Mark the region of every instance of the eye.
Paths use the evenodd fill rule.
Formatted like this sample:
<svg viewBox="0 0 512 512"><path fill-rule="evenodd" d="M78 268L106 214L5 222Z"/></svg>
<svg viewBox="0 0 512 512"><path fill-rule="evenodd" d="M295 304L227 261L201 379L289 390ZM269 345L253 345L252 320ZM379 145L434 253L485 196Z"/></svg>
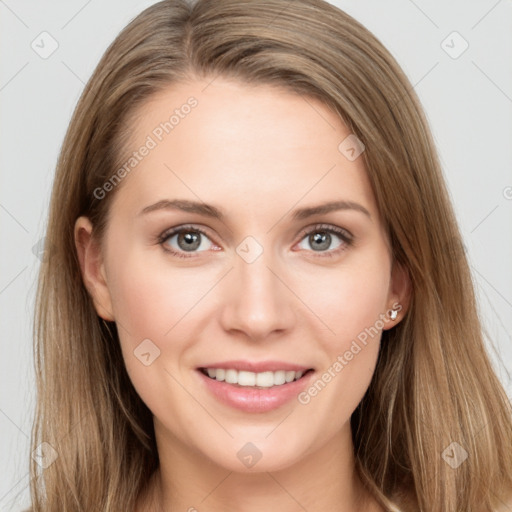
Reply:
<svg viewBox="0 0 512 512"><path fill-rule="evenodd" d="M192 257L194 253L206 251L211 249L213 244L206 233L202 230L193 226L184 226L177 228L165 231L159 238L159 242L166 251L176 256L185 258Z"/></svg>
<svg viewBox="0 0 512 512"><path fill-rule="evenodd" d="M308 245L313 248L313 252L319 253L314 256L324 256L331 257L339 253L353 244L353 236L345 229L334 226L322 224L301 232L302 239L299 248L308 250ZM332 247L333 241L336 245Z"/></svg>
<svg viewBox="0 0 512 512"><path fill-rule="evenodd" d="M165 251L175 256L183 258L194 257L195 254L210 250L221 250L210 239L206 232L199 228L194 226L182 226L165 231L159 236L158 241ZM303 230L301 234L301 241L298 246L302 249L307 249L312 248L312 252L317 253L313 256L326 257L331 257L341 252L353 244L353 235L345 229L329 225L321 224L308 229ZM304 246L304 244L309 245L309 248ZM332 247L334 241L336 245Z"/></svg>

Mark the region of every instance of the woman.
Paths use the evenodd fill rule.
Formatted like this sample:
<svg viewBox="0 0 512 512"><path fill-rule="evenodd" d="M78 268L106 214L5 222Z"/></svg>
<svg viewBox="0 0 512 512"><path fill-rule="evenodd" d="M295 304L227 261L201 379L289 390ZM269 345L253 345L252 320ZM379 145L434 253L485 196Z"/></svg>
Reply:
<svg viewBox="0 0 512 512"><path fill-rule="evenodd" d="M53 252L41 268L35 329L39 400L32 441L44 462L31 462L33 511L80 510L206 510L469 511L506 510L512 490L512 425L510 405L485 352L468 265L427 123L412 87L393 58L369 32L341 10L319 0L201 1L191 4L179 0L156 3L131 22L108 49L86 87L66 135L55 178L46 242Z"/></svg>

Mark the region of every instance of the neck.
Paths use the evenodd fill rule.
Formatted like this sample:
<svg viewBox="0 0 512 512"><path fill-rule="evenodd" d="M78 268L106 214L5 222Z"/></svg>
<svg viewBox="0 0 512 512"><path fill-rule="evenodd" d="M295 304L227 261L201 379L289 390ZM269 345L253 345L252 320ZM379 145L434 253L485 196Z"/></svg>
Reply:
<svg viewBox="0 0 512 512"><path fill-rule="evenodd" d="M382 510L361 483L355 468L351 433L349 424L341 432L318 449L283 469L268 471L235 472L226 469L162 431L155 425L160 464L151 480L146 493L140 499L136 512L156 512L178 510L190 512L222 512L228 509L244 512L258 512L262 510L279 510L283 512L319 512L329 510L340 512L377 512Z"/></svg>

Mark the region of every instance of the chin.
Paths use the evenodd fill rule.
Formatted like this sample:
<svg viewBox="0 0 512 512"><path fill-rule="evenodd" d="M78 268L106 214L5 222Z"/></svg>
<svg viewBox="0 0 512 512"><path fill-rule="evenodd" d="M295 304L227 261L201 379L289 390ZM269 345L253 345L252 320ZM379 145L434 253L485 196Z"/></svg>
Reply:
<svg viewBox="0 0 512 512"><path fill-rule="evenodd" d="M239 473L255 473L274 472L286 469L297 463L306 455L304 451L304 443L297 445L303 447L300 450L289 444L283 446L283 441L276 438L276 442L270 442L262 437L261 441L256 440L252 441L246 441L234 443L230 442L221 453L217 453L205 454L215 463L227 470Z"/></svg>

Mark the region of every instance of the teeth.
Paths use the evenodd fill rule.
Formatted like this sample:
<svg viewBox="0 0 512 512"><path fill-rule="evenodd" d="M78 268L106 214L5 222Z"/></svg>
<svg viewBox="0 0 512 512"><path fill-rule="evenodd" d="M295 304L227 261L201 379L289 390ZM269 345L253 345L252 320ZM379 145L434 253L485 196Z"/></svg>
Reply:
<svg viewBox="0 0 512 512"><path fill-rule="evenodd" d="M238 377L235 376L235 383L237 383L242 386L255 386L256 384L256 374L252 372L246 371L239 371L238 373Z"/></svg>
<svg viewBox="0 0 512 512"><path fill-rule="evenodd" d="M206 372L210 378L241 386L254 387L254 386L263 387L269 387L282 385L301 378L304 372L300 371L289 371L281 370L274 372L270 371L258 373L247 371L238 371L234 369L223 369L207 368Z"/></svg>

